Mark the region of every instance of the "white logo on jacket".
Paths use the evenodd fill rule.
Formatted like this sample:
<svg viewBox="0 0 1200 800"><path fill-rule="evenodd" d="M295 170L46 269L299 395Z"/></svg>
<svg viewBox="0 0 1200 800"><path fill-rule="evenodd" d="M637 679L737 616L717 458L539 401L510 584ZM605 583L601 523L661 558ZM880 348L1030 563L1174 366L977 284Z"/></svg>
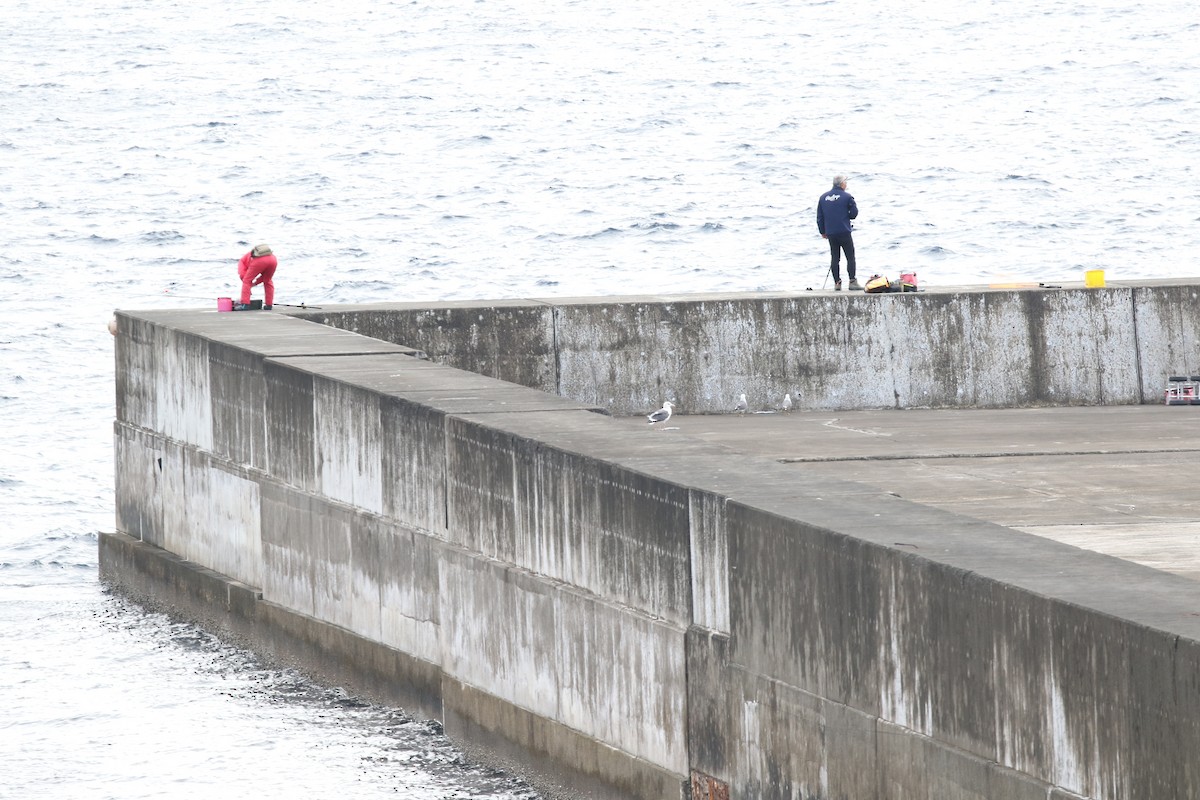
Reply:
<svg viewBox="0 0 1200 800"><path fill-rule="evenodd" d="M833 202L840 199L840 195L836 194L831 195L827 195L825 200L829 202Z"/></svg>

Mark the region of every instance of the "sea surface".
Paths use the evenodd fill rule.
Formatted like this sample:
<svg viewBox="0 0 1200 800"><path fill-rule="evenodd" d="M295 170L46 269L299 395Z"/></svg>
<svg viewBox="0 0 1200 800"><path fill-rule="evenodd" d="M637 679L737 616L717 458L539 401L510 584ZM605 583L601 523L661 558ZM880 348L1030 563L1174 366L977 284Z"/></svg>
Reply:
<svg viewBox="0 0 1200 800"><path fill-rule="evenodd" d="M856 233L861 276L916 271L923 286L1082 280L1085 270L1104 269L1108 282L1200 274L1200 4L1178 0L1067 2L878 0L868 3L726 0L584 2L289 0L0 0L0 770L0 798L527 798L535 795L521 780L471 763L434 726L317 685L105 592L97 577L97 532L113 529L113 339L105 328L115 308L209 308L236 291L235 261L256 242L270 243L279 259L278 304L738 291L822 291L829 255L814 226L815 199L842 173L861 210Z"/></svg>

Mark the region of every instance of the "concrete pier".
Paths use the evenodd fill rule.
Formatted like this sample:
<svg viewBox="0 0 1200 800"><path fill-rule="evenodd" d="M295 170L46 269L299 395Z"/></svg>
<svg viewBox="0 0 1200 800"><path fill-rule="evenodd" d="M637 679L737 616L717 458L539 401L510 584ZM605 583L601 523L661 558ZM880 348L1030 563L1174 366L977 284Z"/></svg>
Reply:
<svg viewBox="0 0 1200 800"><path fill-rule="evenodd" d="M1200 797L1200 575L1195 555L1200 516L1190 465L1200 450L1199 406L1161 406L1166 374L1200 371L1194 285L1141 285L1099 290L965 292L909 296L747 296L437 304L264 313L122 312L117 316L117 531L100 537L102 578L119 590L187 617L323 679L433 718L478 757L516 767L554 795L614 798L1066 798ZM670 397L682 409L665 427L637 418ZM749 415L723 414L740 391L753 399ZM838 353L818 352L832 329L844 331ZM800 400L794 413L774 412L785 390Z"/></svg>

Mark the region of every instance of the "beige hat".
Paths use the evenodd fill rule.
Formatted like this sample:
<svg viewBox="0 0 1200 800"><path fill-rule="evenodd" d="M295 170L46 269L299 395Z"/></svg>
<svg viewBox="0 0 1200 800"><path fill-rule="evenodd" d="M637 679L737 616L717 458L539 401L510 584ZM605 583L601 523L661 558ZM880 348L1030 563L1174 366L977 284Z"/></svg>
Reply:
<svg viewBox="0 0 1200 800"><path fill-rule="evenodd" d="M259 244L254 247L251 252L252 257L260 257L272 254L272 250L268 244Z"/></svg>

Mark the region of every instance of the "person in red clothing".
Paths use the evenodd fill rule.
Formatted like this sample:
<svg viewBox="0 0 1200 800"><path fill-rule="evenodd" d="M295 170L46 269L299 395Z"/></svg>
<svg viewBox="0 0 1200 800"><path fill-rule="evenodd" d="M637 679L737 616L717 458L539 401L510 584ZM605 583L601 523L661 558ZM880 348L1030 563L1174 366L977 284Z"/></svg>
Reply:
<svg viewBox="0 0 1200 800"><path fill-rule="evenodd" d="M235 305L235 310L246 310L249 306L252 287L261 284L264 288L263 310L272 309L274 295L273 276L277 267L277 259L268 245L259 243L239 260L238 273L242 281L240 302Z"/></svg>

